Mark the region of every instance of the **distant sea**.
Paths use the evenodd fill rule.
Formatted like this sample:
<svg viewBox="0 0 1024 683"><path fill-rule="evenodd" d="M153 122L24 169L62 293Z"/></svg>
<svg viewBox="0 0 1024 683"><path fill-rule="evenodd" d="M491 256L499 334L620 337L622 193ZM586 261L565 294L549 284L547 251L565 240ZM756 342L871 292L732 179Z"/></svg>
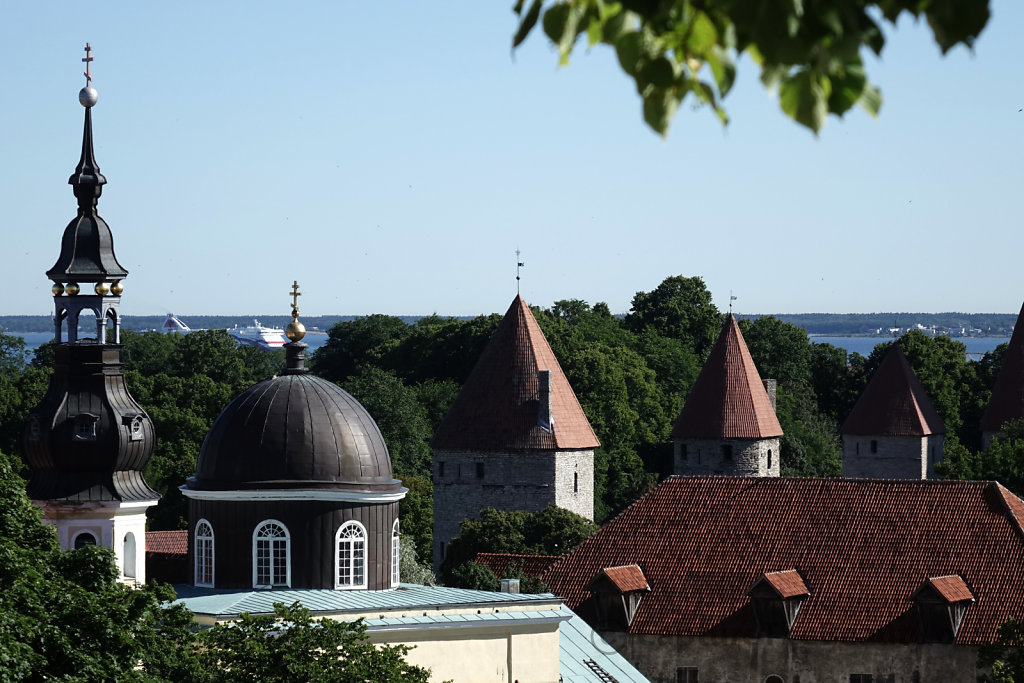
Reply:
<svg viewBox="0 0 1024 683"><path fill-rule="evenodd" d="M21 333L13 332L9 334L16 336L21 336L25 341L29 351L33 350L42 344L53 339L53 333L49 332ZM320 333L308 332L303 341L308 345L307 354L310 354L317 349L326 344L328 337L327 333Z"/></svg>
<svg viewBox="0 0 1024 683"><path fill-rule="evenodd" d="M855 352L867 357L876 345L892 339L885 337L839 337L810 335L810 341L817 343L826 343L842 348L851 353ZM954 341L960 341L966 345L969 358L979 359L982 354L992 351L1000 344L1009 342L1009 337L955 337Z"/></svg>

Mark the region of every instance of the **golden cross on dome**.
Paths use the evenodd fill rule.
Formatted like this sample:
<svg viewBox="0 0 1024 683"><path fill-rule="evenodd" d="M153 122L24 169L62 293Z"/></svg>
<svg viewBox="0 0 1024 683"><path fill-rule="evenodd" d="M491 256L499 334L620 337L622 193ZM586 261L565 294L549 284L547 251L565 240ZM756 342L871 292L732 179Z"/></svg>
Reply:
<svg viewBox="0 0 1024 683"><path fill-rule="evenodd" d="M297 319L300 310L297 304L298 297L302 295L299 291L299 286L296 279L292 285L292 315L293 319Z"/></svg>
<svg viewBox="0 0 1024 683"><path fill-rule="evenodd" d="M90 71L91 63L94 59L91 55L91 45L88 41L84 49L86 53L86 57L82 58L82 62L86 63L86 70L84 74L87 80L86 84L87 86L91 83L92 79Z"/></svg>

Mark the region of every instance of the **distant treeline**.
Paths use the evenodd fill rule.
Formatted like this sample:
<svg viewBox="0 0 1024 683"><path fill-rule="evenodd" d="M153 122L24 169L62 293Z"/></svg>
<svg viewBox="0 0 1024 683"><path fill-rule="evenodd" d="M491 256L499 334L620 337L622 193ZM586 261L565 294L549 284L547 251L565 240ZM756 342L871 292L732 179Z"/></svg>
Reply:
<svg viewBox="0 0 1024 683"><path fill-rule="evenodd" d="M870 335L879 330L886 337L890 328L899 328L903 331L920 325L930 329L934 326L939 332L957 336L965 334L973 336L1009 336L1016 321L1016 314L947 312L935 313L884 312L860 314L811 313L803 314L737 314L739 319L754 319L768 315L801 328L811 335L846 336ZM257 316L222 315L218 316L191 316L183 315L179 318L192 329L229 329L235 326L251 325L255 318L266 326L283 327L291 320L288 316L275 315ZM53 329L49 316L33 315L0 316L0 332L47 332ZM137 331L161 329L166 316L136 316L124 315L122 321L125 328ZM309 330L328 331L335 323L353 320L359 316L347 315L328 315L324 316L302 316L302 321ZM413 324L424 316L396 316L408 324ZM470 320L472 316L456 316L462 320Z"/></svg>

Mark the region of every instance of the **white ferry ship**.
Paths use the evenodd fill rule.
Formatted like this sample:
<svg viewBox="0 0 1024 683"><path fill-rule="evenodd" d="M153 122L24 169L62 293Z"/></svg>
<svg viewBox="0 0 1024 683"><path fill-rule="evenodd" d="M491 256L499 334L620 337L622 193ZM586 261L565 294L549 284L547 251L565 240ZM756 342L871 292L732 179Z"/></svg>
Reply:
<svg viewBox="0 0 1024 683"><path fill-rule="evenodd" d="M161 331L165 333L174 334L187 334L192 330L182 321L172 313L168 313L166 318L162 326Z"/></svg>
<svg viewBox="0 0 1024 683"><path fill-rule="evenodd" d="M227 331L241 344L252 345L269 350L283 347L287 343L283 329L263 326L258 320L254 320L254 325L242 327L235 326Z"/></svg>

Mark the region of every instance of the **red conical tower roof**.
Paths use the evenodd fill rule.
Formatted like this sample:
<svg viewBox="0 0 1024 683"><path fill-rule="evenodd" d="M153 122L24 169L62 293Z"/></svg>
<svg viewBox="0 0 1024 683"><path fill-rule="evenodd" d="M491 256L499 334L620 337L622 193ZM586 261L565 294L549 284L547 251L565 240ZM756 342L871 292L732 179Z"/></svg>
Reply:
<svg viewBox="0 0 1024 683"><path fill-rule="evenodd" d="M900 346L896 343L892 345L841 428L841 434L869 436L911 436L918 437L945 433L944 425L923 387L917 378Z"/></svg>
<svg viewBox="0 0 1024 683"><path fill-rule="evenodd" d="M1007 349L1004 355L1001 369L995 383L989 403L980 423L982 432L999 432L1006 421L1024 417L1024 306L1022 306Z"/></svg>
<svg viewBox="0 0 1024 683"><path fill-rule="evenodd" d="M672 438L736 438L761 439L781 436L783 432L769 398L734 317L730 314L675 423L672 433Z"/></svg>
<svg viewBox="0 0 1024 683"><path fill-rule="evenodd" d="M600 445L575 395L525 300L517 295L431 441L431 446L436 449L469 450L541 449L590 449ZM541 425L539 372L550 371L550 430Z"/></svg>

